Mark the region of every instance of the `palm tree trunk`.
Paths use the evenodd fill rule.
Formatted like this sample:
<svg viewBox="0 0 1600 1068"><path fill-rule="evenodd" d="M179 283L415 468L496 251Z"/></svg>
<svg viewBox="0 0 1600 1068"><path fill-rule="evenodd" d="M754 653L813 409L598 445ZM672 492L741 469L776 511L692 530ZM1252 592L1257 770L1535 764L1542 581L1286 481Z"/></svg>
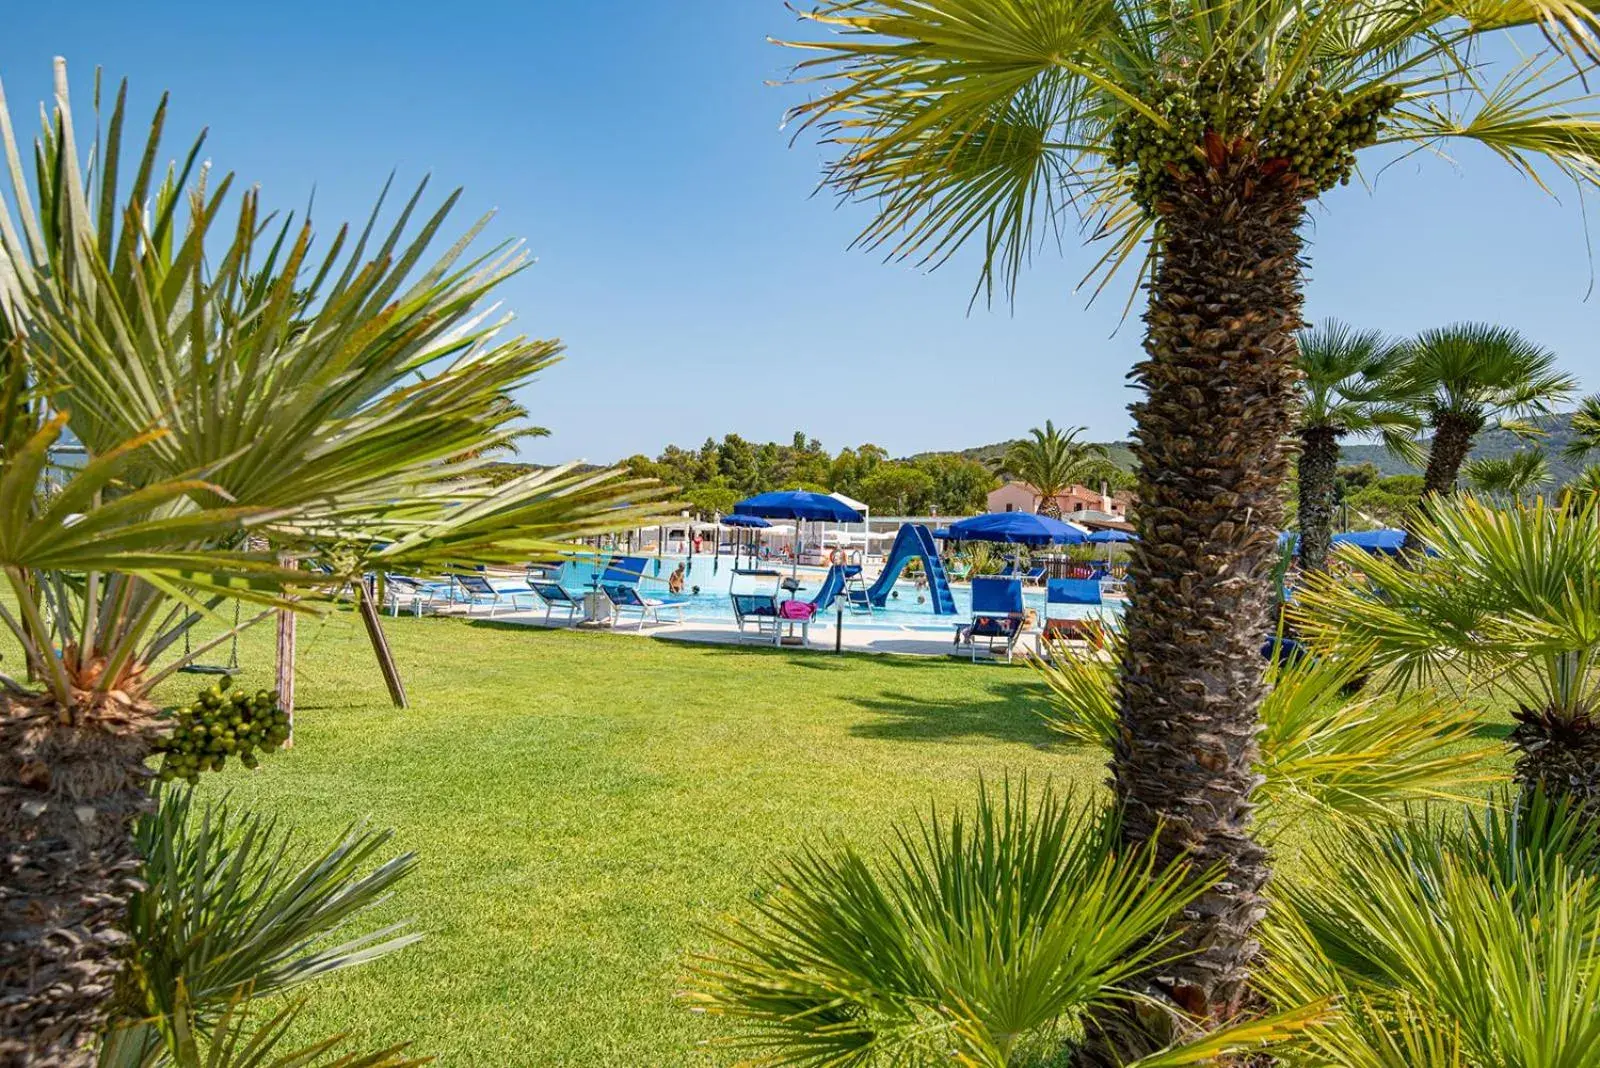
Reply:
<svg viewBox="0 0 1600 1068"><path fill-rule="evenodd" d="M1135 370L1146 398L1135 406L1140 540L1133 547L1120 700L1121 733L1110 764L1127 841L1138 844L1156 838L1158 864L1183 858L1199 870L1220 866L1224 878L1189 909L1171 950L1182 958L1145 980L1154 991L1201 1019L1222 1020L1240 1010L1258 945L1251 933L1264 912L1270 857L1251 829L1265 662L1260 654L1273 600L1271 583L1295 414L1295 330L1301 327L1303 195L1297 181L1230 149L1209 136L1211 169L1175 192L1161 213L1164 241L1152 281L1144 359Z"/></svg>
<svg viewBox="0 0 1600 1068"><path fill-rule="evenodd" d="M1481 428L1481 422L1455 414L1444 414L1439 417L1434 429L1424 480L1423 498L1448 495L1453 492L1460 470L1473 445L1474 438Z"/></svg>
<svg viewBox="0 0 1600 1068"><path fill-rule="evenodd" d="M1330 550L1334 507L1334 494L1339 452L1339 432L1335 427L1319 426L1302 429L1298 468L1299 489L1298 510L1300 532L1299 553L1301 567L1306 570L1325 570Z"/></svg>
<svg viewBox="0 0 1600 1068"><path fill-rule="evenodd" d="M1513 714L1517 724L1508 739L1516 755L1515 778L1525 792L1541 790L1553 798L1564 798L1595 813L1600 813L1600 719L1586 711L1548 707L1540 710L1524 707ZM1586 666L1572 657L1569 662L1560 666L1581 676Z"/></svg>
<svg viewBox="0 0 1600 1068"><path fill-rule="evenodd" d="M134 848L133 823L150 805L144 761L151 751L147 717L133 712L84 720L40 700L0 697L0 816L0 1065L75 1066L94 1064L93 1044L120 969L126 903L141 864Z"/></svg>

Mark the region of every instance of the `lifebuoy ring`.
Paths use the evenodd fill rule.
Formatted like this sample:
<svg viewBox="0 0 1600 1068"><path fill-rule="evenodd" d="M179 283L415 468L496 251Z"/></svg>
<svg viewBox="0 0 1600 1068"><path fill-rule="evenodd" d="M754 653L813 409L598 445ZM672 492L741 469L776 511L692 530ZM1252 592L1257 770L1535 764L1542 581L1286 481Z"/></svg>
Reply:
<svg viewBox="0 0 1600 1068"><path fill-rule="evenodd" d="M841 549L835 549L831 551L829 558L831 564L835 566L842 566L846 561L846 553Z"/></svg>

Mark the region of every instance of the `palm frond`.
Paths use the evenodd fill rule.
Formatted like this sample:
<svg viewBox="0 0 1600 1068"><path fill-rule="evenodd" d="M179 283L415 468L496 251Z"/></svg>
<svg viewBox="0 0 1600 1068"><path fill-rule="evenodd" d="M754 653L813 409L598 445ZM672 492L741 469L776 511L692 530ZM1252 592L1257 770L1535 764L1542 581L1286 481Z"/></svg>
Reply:
<svg viewBox="0 0 1600 1068"><path fill-rule="evenodd" d="M1548 709L1564 717L1577 716L1599 699L1593 670L1600 643L1600 539L1594 501L1568 508L1538 502L1500 506L1465 497L1437 504L1416 520L1413 533L1427 553L1401 560L1371 558L1352 552L1345 559L1360 581L1334 574L1309 576L1295 607L1297 621L1311 640L1322 648L1356 647L1365 650L1403 686L1463 670L1475 684L1505 686L1527 707Z"/></svg>
<svg viewBox="0 0 1600 1068"><path fill-rule="evenodd" d="M289 990L313 978L372 961L418 940L399 923L353 934L346 931L353 921L388 898L395 885L416 867L413 853L381 860L393 834L352 827L324 849L305 849L273 821L254 816L237 817L225 802L200 804L189 789L169 786L160 791L156 811L140 822L135 834L144 861L143 884L129 904L130 973L120 1014L128 1024L154 1018L174 1027L180 1016L199 1027L213 1021L241 996L262 997Z"/></svg>
<svg viewBox="0 0 1600 1068"><path fill-rule="evenodd" d="M1308 810L1336 818L1385 816L1398 803L1468 795L1476 785L1502 777L1483 763L1499 747L1472 739L1479 716L1475 710L1426 691L1401 694L1356 689L1371 664L1358 652L1348 657L1305 658L1269 668L1269 691L1262 704L1258 767L1263 778L1259 793L1262 821L1269 826L1286 825ZM1050 691L1050 708L1042 714L1050 727L1078 744L1097 745L1110 754L1120 730L1115 698L1120 647L1113 637L1105 654L1077 651L1061 641L1046 640L1047 657L1031 661Z"/></svg>
<svg viewBox="0 0 1600 1068"><path fill-rule="evenodd" d="M844 844L808 848L778 868L769 891L751 903L752 917L731 917L718 926L716 950L692 962L690 1004L730 1019L742 1029L734 1044L758 1051L764 1064L903 1063L942 1060L999 1067L1062 1044L1086 1011L1128 997L1117 984L1164 955L1163 924L1207 885L1211 876L1155 866L1147 849L1120 853L1101 813L1044 789L1035 797L1025 783L995 791L983 788L973 815L937 813L900 831L888 856L876 864Z"/></svg>
<svg viewBox="0 0 1600 1068"><path fill-rule="evenodd" d="M1393 1066L1401 1053L1422 1051L1444 1058L1411 1063L1539 1064L1578 1068L1600 1037L1600 950L1600 886L1593 871L1594 837L1579 809L1536 800L1514 807L1502 801L1493 817L1474 805L1461 812L1404 822L1377 836L1358 832L1324 835L1302 873L1284 880L1282 908L1265 925L1270 964L1265 980L1269 993L1294 1000L1308 984L1344 994L1344 1011L1308 1033L1314 1045L1333 1065Z"/></svg>

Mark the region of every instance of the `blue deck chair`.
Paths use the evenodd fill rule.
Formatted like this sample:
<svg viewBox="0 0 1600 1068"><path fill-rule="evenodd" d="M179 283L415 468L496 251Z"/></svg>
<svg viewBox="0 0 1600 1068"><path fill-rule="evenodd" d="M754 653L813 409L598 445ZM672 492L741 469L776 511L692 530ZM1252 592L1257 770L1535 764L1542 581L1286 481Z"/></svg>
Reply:
<svg viewBox="0 0 1600 1068"><path fill-rule="evenodd" d="M1024 576L1024 582L1032 584L1038 584L1045 580L1047 572L1047 567L1043 565L1039 565L1029 569Z"/></svg>
<svg viewBox="0 0 1600 1068"><path fill-rule="evenodd" d="M742 593L730 593L734 615L739 632L739 640L743 641L752 638L777 644L781 641L781 630L777 596L770 594ZM747 627L754 627L753 636Z"/></svg>
<svg viewBox="0 0 1600 1068"><path fill-rule="evenodd" d="M684 620L683 612L686 599L678 597L660 598L647 597L641 594L637 586L625 583L601 583L601 589L612 603L615 623L620 624L624 612L637 612L639 617L638 626L641 631L647 620L659 624L663 623L659 613L662 608L675 608L679 611L676 623L681 625Z"/></svg>
<svg viewBox="0 0 1600 1068"><path fill-rule="evenodd" d="M1017 565L1013 562L1007 562L999 572L994 577L1002 579L1007 579L1015 577L1018 573Z"/></svg>
<svg viewBox="0 0 1600 1068"><path fill-rule="evenodd" d="M643 556L612 557L599 580L602 585L612 584L636 586L644 575L649 560Z"/></svg>
<svg viewBox="0 0 1600 1068"><path fill-rule="evenodd" d="M1104 602L1102 582L1094 578L1049 579L1046 590L1046 605L1043 629L1046 636L1087 642L1098 647L1103 642L1106 625L1103 618L1051 617L1051 607L1061 605L1102 606Z"/></svg>
<svg viewBox="0 0 1600 1068"><path fill-rule="evenodd" d="M530 578L528 582L529 589L546 605L546 623L551 623L554 610L563 609L567 613L565 622L574 622L582 615L584 606L582 596L574 594L563 586L560 582L547 579Z"/></svg>
<svg viewBox="0 0 1600 1068"><path fill-rule="evenodd" d="M1023 599L1021 578L985 577L972 579L972 620L958 631L958 643L967 643L974 663L980 647L993 659L1003 652L1008 663L1012 660L1014 648L1023 631L1025 609Z"/></svg>
<svg viewBox="0 0 1600 1068"><path fill-rule="evenodd" d="M524 584L516 583L503 583L497 586L482 574L455 574L454 578L459 587L466 594L468 613L480 605L487 606L490 619L501 607L513 610L533 610L536 606L533 590Z"/></svg>
<svg viewBox="0 0 1600 1068"><path fill-rule="evenodd" d="M1047 606L1058 604L1094 605L1103 605L1102 583L1097 579L1069 579L1051 579L1047 585L1046 600Z"/></svg>

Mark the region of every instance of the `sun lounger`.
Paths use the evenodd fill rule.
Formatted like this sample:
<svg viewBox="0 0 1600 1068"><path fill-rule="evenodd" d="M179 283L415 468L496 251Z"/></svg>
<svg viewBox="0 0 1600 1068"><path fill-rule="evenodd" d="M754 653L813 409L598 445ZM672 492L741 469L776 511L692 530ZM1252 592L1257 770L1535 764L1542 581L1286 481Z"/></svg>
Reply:
<svg viewBox="0 0 1600 1068"><path fill-rule="evenodd" d="M582 596L573 593L556 581L535 578L529 580L528 585L531 590L546 606L546 622L551 623L553 612L558 609L566 610L566 622L576 621L583 614L584 606Z"/></svg>
<svg viewBox="0 0 1600 1068"><path fill-rule="evenodd" d="M1044 631L1045 636L1086 642L1095 647L1103 646L1106 626L1104 620L1098 617L1051 617L1051 607L1063 605L1100 606L1104 603L1102 583L1094 578L1050 579L1047 585Z"/></svg>
<svg viewBox="0 0 1600 1068"><path fill-rule="evenodd" d="M966 644L975 663L980 647L993 659L1003 652L1008 663L1012 660L1015 646L1023 631L1025 612L1022 593L1022 580L1017 578L977 577L972 580L972 620L958 631L958 645Z"/></svg>
<svg viewBox="0 0 1600 1068"><path fill-rule="evenodd" d="M1044 581L1047 574L1047 566L1040 565L1030 568L1026 573L1024 577L1025 582L1031 584L1038 584Z"/></svg>
<svg viewBox="0 0 1600 1068"><path fill-rule="evenodd" d="M536 606L534 591L524 584L516 583L503 583L497 586L482 574L455 574L453 578L458 587L465 594L468 614L477 606L487 606L490 619L500 608L508 608L513 611L522 610L533 610Z"/></svg>
<svg viewBox="0 0 1600 1068"><path fill-rule="evenodd" d="M601 582L601 589L612 603L615 623L620 625L624 612L634 612L638 614L638 626L641 630L648 620L661 625L660 610L676 608L678 612L676 623L681 625L684 620L684 607L686 599L677 597L661 598L645 597L636 586L625 583L609 583Z"/></svg>
<svg viewBox="0 0 1600 1068"><path fill-rule="evenodd" d="M756 593L731 593L731 598L735 620L741 641L753 639L779 644L781 632L777 595Z"/></svg>
<svg viewBox="0 0 1600 1068"><path fill-rule="evenodd" d="M448 583L424 581L407 576L386 574L384 578L383 598L393 617L398 615L403 604L407 610L419 618L425 609L432 610L450 603L450 591Z"/></svg>

